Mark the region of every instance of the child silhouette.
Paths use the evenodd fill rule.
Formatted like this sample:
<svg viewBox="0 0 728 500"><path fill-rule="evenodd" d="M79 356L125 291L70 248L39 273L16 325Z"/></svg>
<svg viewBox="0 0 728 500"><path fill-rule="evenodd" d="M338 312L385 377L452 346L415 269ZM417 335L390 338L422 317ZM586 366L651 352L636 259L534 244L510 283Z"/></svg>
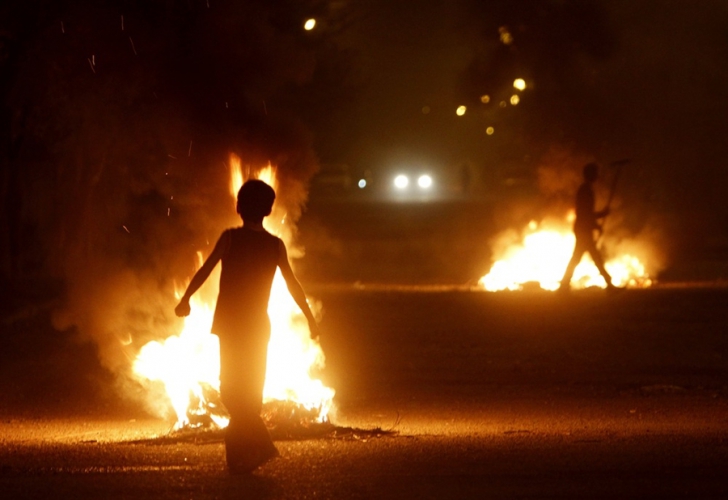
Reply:
<svg viewBox="0 0 728 500"><path fill-rule="evenodd" d="M190 315L189 299L205 281L218 262L222 262L219 290L211 331L220 339L220 388L222 400L231 416L225 435L226 462L231 473L248 473L279 454L260 416L266 368L268 342L270 337L270 322L267 311L271 287L276 268L280 268L282 275L293 298L307 319L312 339L318 336L318 328L303 291L291 268L284 242L263 228L263 218L271 213L275 195L274 189L261 180L249 180L240 188L237 199L237 211L244 225L223 232L210 255L193 277L175 310L179 317Z"/></svg>

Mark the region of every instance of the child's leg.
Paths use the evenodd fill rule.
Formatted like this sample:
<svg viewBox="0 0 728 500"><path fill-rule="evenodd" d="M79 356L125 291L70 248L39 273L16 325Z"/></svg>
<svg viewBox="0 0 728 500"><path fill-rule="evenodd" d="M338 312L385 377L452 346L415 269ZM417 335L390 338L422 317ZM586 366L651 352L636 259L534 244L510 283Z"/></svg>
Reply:
<svg viewBox="0 0 728 500"><path fill-rule="evenodd" d="M267 354L268 334L254 339L221 339L221 396L230 416L230 422L225 435L227 463L231 467L252 470L268 459L277 456L277 451L260 416L262 405L262 393L265 380Z"/></svg>

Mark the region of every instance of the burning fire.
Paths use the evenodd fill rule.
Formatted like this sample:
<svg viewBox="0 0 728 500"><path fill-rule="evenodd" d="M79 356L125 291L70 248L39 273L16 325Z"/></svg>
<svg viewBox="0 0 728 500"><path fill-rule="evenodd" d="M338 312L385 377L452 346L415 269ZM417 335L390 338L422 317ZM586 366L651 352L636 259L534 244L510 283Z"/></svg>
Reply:
<svg viewBox="0 0 728 500"><path fill-rule="evenodd" d="M479 284L488 291L511 290L520 290L528 284L538 284L542 289L552 291L558 288L574 248L575 238L568 219L564 221L547 220L540 224L532 220L517 240L518 236L512 233L502 238L500 248L496 249L497 259L489 273L479 280ZM612 277L614 286L647 287L652 285L652 280L647 273L644 265L636 256L625 253L607 261L605 267ZM572 282L573 288L606 287L606 283L599 273L589 255L585 254L575 270Z"/></svg>
<svg viewBox="0 0 728 500"><path fill-rule="evenodd" d="M172 336L161 342L153 341L143 346L133 365L133 371L140 379L162 382L177 419L175 428L192 427L210 423L225 428L229 422L219 399L219 341L217 336L210 333L219 278L219 265L191 301L192 313L185 318L183 330L178 336ZM264 403L275 401L293 402L306 409L308 415L313 414L317 422L327 422L335 391L325 386L321 381L311 377L311 371L324 365L324 355L317 341L311 339L306 320L288 291L279 269L274 277L268 309L271 322L271 338L269 343L266 380L264 390ZM243 181L253 176L264 181L276 189L276 171L270 164L262 170L244 172L239 157L230 155L231 179L230 189L234 200ZM265 219L266 230L282 238L287 246L291 245L292 233L286 225L286 215L277 202L270 216Z"/></svg>

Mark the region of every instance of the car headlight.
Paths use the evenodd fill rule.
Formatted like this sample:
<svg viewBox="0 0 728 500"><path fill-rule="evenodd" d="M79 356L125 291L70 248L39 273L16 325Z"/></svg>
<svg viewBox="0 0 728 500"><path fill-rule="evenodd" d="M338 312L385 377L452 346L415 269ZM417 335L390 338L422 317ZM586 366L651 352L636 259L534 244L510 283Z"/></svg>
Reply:
<svg viewBox="0 0 728 500"><path fill-rule="evenodd" d="M394 187L401 190L406 188L409 184L409 178L405 175L401 174L397 176L396 176L394 180Z"/></svg>
<svg viewBox="0 0 728 500"><path fill-rule="evenodd" d="M418 186L423 189L428 189L432 186L433 182L433 180L431 176L426 174L420 175L417 181Z"/></svg>

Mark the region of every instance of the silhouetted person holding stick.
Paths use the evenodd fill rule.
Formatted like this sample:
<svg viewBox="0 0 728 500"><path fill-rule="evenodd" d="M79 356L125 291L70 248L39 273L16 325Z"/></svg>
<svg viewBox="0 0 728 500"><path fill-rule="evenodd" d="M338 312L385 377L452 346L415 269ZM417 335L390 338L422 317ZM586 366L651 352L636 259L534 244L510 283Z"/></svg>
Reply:
<svg viewBox="0 0 728 500"><path fill-rule="evenodd" d="M262 224L264 217L271 213L276 192L261 180L248 180L238 191L237 208L244 225L223 232L210 255L194 276L175 310L178 316L187 316L190 312L189 299L205 281L218 262L222 262L219 292L211 331L220 339L220 382L221 396L231 418L225 433L226 458L231 473L248 473L279 454L260 415L266 371L267 351L270 334L270 322L267 311L270 292L276 268L280 269L289 291L307 319L312 338L318 337L318 328L303 291L290 266L286 248L282 240L266 231Z"/></svg>
<svg viewBox="0 0 728 500"><path fill-rule="evenodd" d="M590 163L583 167L583 175L584 181L577 191L575 208L576 216L574 224L574 231L576 239L574 251L561 281L560 290L567 292L570 288L570 283L575 269L585 252L588 252L597 268L606 281L608 289L612 290L616 289L609 274L605 268L602 256L596 246L594 235L595 230L601 232L601 226L599 220L605 218L610 212L608 205L604 210L598 212L594 211L595 199L592 186L598 177L598 164Z"/></svg>

